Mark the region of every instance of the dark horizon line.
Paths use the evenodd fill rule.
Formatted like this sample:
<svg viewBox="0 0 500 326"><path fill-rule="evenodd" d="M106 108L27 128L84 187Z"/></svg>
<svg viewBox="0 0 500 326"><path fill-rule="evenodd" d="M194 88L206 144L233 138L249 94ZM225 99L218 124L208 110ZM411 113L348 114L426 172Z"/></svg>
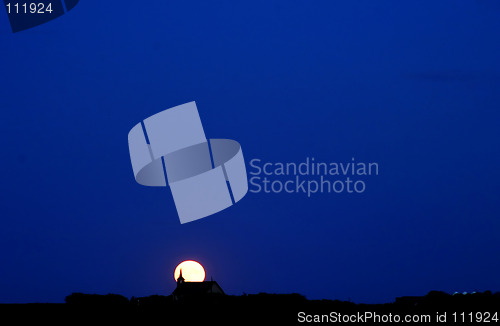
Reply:
<svg viewBox="0 0 500 326"><path fill-rule="evenodd" d="M342 302L351 303L357 305L378 305L391 304L395 303L399 300L407 298L424 298L430 295L440 295L449 297L458 296L489 295L500 298L500 291L493 292L491 290L467 292L456 292L452 294L444 291L436 290L432 290L424 295L408 295L395 297L393 301L388 302L372 303L355 302L350 300L330 299L323 298L321 299L309 299L304 295L296 292L282 293L271 293L267 292L249 293L244 293L239 295L225 294L225 296L232 297L265 296L264 295L281 297L292 296L301 297L303 300L311 302L319 301L326 302ZM98 297L121 297L125 299L130 303L136 299L155 297L161 297L165 298L172 297L172 294L164 295L166 294L154 294L143 296L132 296L129 298L121 294L113 293L102 294L94 293L72 292L70 295L66 296L64 302L28 302L6 303L0 302L0 305L67 305L66 299L72 295L78 295Z"/></svg>

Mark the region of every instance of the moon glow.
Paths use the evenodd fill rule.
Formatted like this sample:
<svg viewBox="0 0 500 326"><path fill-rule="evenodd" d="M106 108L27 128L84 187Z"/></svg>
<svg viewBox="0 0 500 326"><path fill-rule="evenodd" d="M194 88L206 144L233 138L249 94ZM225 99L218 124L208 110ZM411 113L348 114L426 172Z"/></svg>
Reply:
<svg viewBox="0 0 500 326"><path fill-rule="evenodd" d="M174 278L176 282L179 277L182 268L182 276L186 282L203 282L205 278L205 271L202 265L195 261L190 260L186 260L179 264L175 269L174 274Z"/></svg>

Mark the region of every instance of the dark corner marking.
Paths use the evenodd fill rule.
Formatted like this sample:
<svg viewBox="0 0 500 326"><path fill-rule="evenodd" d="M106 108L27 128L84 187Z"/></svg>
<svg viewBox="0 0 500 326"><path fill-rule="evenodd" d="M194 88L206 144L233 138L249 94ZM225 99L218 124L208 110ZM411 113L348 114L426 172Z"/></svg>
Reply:
<svg viewBox="0 0 500 326"><path fill-rule="evenodd" d="M216 168L215 167L214 163L213 154L211 146L211 141L209 140L206 142L208 143L208 147L211 161L212 169Z"/></svg>
<svg viewBox="0 0 500 326"><path fill-rule="evenodd" d="M165 184L168 185L168 179L166 167L164 157L163 155L161 158L163 170L165 180Z"/></svg>
<svg viewBox="0 0 500 326"><path fill-rule="evenodd" d="M147 131L145 127L145 125L143 121L141 121L141 125L142 127L143 133L145 137L146 142L148 146L149 153L152 161L153 159L154 161L154 156L152 151L152 147L151 147Z"/></svg>
<svg viewBox="0 0 500 326"><path fill-rule="evenodd" d="M226 170L224 164L221 164L221 165L228 189L230 195L231 201L234 206L235 202L232 190L228 179ZM208 143L208 145L210 156L212 167L212 169L215 169L214 159L213 157L213 153L210 140L206 143Z"/></svg>
<svg viewBox="0 0 500 326"><path fill-rule="evenodd" d="M65 13L69 12L68 11L66 7L66 3L65 0L61 0L62 4L62 7Z"/></svg>
<svg viewBox="0 0 500 326"><path fill-rule="evenodd" d="M223 172L224 176L226 180L226 182L230 196L232 204L234 205L235 203L235 201L232 190L230 183L228 179L226 170L224 164L221 165Z"/></svg>
<svg viewBox="0 0 500 326"><path fill-rule="evenodd" d="M149 146L150 144L150 143L147 131L146 130L145 125L143 121L141 121L141 125L143 130L144 135L145 135L146 142Z"/></svg>
<svg viewBox="0 0 500 326"><path fill-rule="evenodd" d="M233 205L235 204L235 200L233 194L230 184L230 182L228 181L226 181L228 188L231 199Z"/></svg>

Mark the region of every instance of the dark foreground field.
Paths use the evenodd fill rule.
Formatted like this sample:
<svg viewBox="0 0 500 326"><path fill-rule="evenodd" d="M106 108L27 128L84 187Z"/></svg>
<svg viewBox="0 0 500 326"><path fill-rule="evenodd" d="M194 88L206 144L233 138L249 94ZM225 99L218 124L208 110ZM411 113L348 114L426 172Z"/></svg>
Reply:
<svg viewBox="0 0 500 326"><path fill-rule="evenodd" d="M34 304L0 305L0 313L3 320L13 316L15 323L3 323L0 318L0 324L24 324L23 321L40 323L45 322L69 325L81 323L96 325L104 324L115 325L125 324L150 325L187 325L214 322L218 324L240 325L245 324L282 325L307 324L315 322L323 324L379 324L384 325L405 323L397 319L396 315L403 320L407 314L411 321L419 321L414 324L470 324L470 320L478 324L484 324L488 318L491 325L500 324L500 293L493 294L488 291L481 293L450 295L442 292L432 291L425 296L397 298L394 302L382 304L360 304L331 300L309 300L298 294L262 294L237 296L221 295L208 295L201 297L174 300L172 296L154 296L128 299L119 295L93 295L77 293L67 296L65 304Z"/></svg>

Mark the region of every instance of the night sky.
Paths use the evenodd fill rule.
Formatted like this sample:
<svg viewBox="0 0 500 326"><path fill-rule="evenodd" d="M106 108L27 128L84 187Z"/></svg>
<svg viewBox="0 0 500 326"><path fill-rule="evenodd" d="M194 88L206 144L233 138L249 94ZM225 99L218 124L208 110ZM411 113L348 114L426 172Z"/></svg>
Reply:
<svg viewBox="0 0 500 326"><path fill-rule="evenodd" d="M169 295L175 287L173 272L176 265L187 258L199 261L228 294L259 293L300 293L311 299L336 299L367 303L389 302L399 295L424 295L431 290L453 291L500 291L500 145L500 3L493 0L457 1L334 1L330 0L296 1L110 1L82 0L72 11L48 23L15 34L11 32L6 13L0 9L0 98L2 147L0 201L0 303L61 302L72 292L121 294L126 296ZM324 162L378 162L380 174L365 177L366 191L360 194L248 193L239 203L219 213L181 226L169 188L144 187L134 182L126 135L134 125L157 112L195 100L208 138L232 138L241 144L248 172L252 172L249 162L256 157L264 162L303 162L308 156Z"/></svg>

